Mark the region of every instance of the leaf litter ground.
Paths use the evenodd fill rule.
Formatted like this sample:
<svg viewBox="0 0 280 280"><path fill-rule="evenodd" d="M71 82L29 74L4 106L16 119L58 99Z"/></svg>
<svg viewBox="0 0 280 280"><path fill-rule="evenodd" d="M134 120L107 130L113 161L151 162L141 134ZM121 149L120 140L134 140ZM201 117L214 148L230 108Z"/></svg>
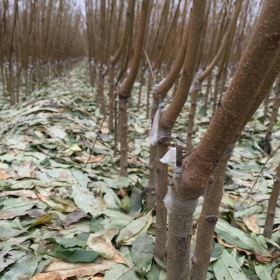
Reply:
<svg viewBox="0 0 280 280"><path fill-rule="evenodd" d="M48 86L33 92L31 98L12 108L2 100L0 116L0 192L0 276L2 280L19 279L103 279L107 280L122 279L143 279L154 280L166 278L165 265L153 259L155 218L151 212L145 210L144 197L148 171L149 144L148 131L151 123L145 118L145 103L137 113L136 107L130 106L129 139L129 178L120 177L118 170L119 158L114 156L114 142L106 123L100 128L102 117L93 93L87 81L88 72L83 61L66 75L49 82ZM246 127L245 132L230 161L225 184L225 192L220 209L220 217L215 230L215 241L207 279L271 279L271 275L280 280L279 257L279 239L280 211L278 206L275 219L275 229L271 240L265 239L262 235L268 198L271 191L276 168L279 162L279 156L269 160L256 184L256 179L266 159L259 145L267 127L258 121L263 116L260 109L255 117ZM210 117L198 112L194 142L198 142L205 131ZM177 136L184 136L187 110L182 115L174 131ZM275 149L280 143L280 133L275 132L273 143ZM194 217L197 221L201 207L202 198ZM97 141L92 154L91 150L96 136Z"/></svg>

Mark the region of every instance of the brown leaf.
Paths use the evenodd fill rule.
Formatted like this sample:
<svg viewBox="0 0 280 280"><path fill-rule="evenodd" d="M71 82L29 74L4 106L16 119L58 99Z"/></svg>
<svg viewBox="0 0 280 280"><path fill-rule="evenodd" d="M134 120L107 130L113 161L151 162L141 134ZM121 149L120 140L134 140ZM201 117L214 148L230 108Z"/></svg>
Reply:
<svg viewBox="0 0 280 280"><path fill-rule="evenodd" d="M100 162L104 157L105 159L105 155L91 156L89 154L88 156L82 155L84 156L78 156L74 158L79 162L84 163L90 162L88 163L96 163ZM90 157L90 158L89 160L89 155Z"/></svg>
<svg viewBox="0 0 280 280"><path fill-rule="evenodd" d="M256 215L253 215L245 217L244 218L243 220L248 229L257 234L261 233L260 232L260 229L257 223L257 217Z"/></svg>
<svg viewBox="0 0 280 280"><path fill-rule="evenodd" d="M246 250L242 248L240 248L234 245L230 244L226 242L222 239L221 239L215 235L215 237L218 241L221 244L228 248L236 248L238 251L242 252L244 252L248 255L250 255L255 254L253 252Z"/></svg>
<svg viewBox="0 0 280 280"><path fill-rule="evenodd" d="M130 156L129 159L130 157L129 161L134 164L137 165L143 166L142 165L141 161L137 160L139 159L134 156Z"/></svg>
<svg viewBox="0 0 280 280"><path fill-rule="evenodd" d="M49 272L47 273L42 273L34 275L30 280L63 280L67 278L60 276L62 275L56 272Z"/></svg>
<svg viewBox="0 0 280 280"><path fill-rule="evenodd" d="M127 192L125 188L120 188L122 189L119 189L117 193L118 195L119 196L123 198L126 196Z"/></svg>
<svg viewBox="0 0 280 280"><path fill-rule="evenodd" d="M46 268L46 272L55 272L60 274L64 278L76 276L82 277L85 276L93 276L98 273L102 271L111 269L111 268L115 263L111 261L105 260L103 260L97 263L72 263L67 262L57 259L56 259L50 263Z"/></svg>
<svg viewBox="0 0 280 280"><path fill-rule="evenodd" d="M5 191L0 193L0 197L2 196L6 196L8 195L20 197L36 199L38 198L36 194L32 191L28 190L17 190L15 191Z"/></svg>
<svg viewBox="0 0 280 280"><path fill-rule="evenodd" d="M16 155L17 157L18 153L16 150L13 150L9 151L9 154L15 157Z"/></svg>
<svg viewBox="0 0 280 280"><path fill-rule="evenodd" d="M87 246L93 250L97 252L103 257L110 260L115 262L124 264L130 267L130 265L126 259L124 257L112 244L110 240L112 236L114 236L119 232L115 229L111 229L102 231L94 234L90 235L87 242Z"/></svg>
<svg viewBox="0 0 280 280"><path fill-rule="evenodd" d="M244 223L244 222L234 219L231 221L238 226L236 227L238 227L243 231L246 233L250 233L249 232L245 224Z"/></svg>
<svg viewBox="0 0 280 280"><path fill-rule="evenodd" d="M17 172L17 179L28 178L33 178L33 174L36 168L37 168L32 161L29 161L17 167L15 171Z"/></svg>
<svg viewBox="0 0 280 280"><path fill-rule="evenodd" d="M276 251L272 253L272 257L273 259L276 258L280 257L280 251Z"/></svg>
<svg viewBox="0 0 280 280"><path fill-rule="evenodd" d="M5 170L1 169L0 170L0 179L7 179L11 177L11 176L7 174Z"/></svg>
<svg viewBox="0 0 280 280"><path fill-rule="evenodd" d="M104 279L104 275L98 275L96 276L92 277L94 278L90 278L90 280L103 280Z"/></svg>
<svg viewBox="0 0 280 280"><path fill-rule="evenodd" d="M271 259L270 257L266 257L261 255L255 255L257 260L262 263L268 263L272 260Z"/></svg>
<svg viewBox="0 0 280 280"><path fill-rule="evenodd" d="M21 211L20 213L16 213L12 211L4 211L2 210L0 214L0 219L2 220L13 219L13 218L26 215L28 213L25 211Z"/></svg>
<svg viewBox="0 0 280 280"><path fill-rule="evenodd" d="M104 122L101 128L101 132L104 134L107 134L111 131L109 131L107 122Z"/></svg>
<svg viewBox="0 0 280 280"><path fill-rule="evenodd" d="M25 136L24 139L26 142L31 142L33 144L41 144L41 141L35 138L29 137L30 136Z"/></svg>
<svg viewBox="0 0 280 280"><path fill-rule="evenodd" d="M76 211L73 212L67 215L67 217L64 222L64 224L66 227L73 223L77 222L81 219L87 217L87 214L85 212L76 210Z"/></svg>

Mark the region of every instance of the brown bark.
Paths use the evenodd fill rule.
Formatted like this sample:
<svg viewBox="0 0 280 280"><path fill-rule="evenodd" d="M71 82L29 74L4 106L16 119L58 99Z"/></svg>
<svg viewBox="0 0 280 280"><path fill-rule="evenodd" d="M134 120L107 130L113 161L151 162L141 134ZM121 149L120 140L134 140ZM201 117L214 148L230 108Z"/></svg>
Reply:
<svg viewBox="0 0 280 280"><path fill-rule="evenodd" d="M178 54L174 63L170 71L165 79L160 84L156 86L156 88L153 93L153 102L151 112L151 117L152 123L159 104L159 98L163 100L174 83L179 74L180 71L183 65L184 59L186 52L188 39L189 29L189 23L185 30L184 35ZM149 172L149 179L147 193L147 207L151 209L155 206L156 195L157 161L157 149L151 145L150 146Z"/></svg>
<svg viewBox="0 0 280 280"><path fill-rule="evenodd" d="M136 37L134 47L135 45L134 54L131 63L130 71L125 81L120 87L117 91L119 98L126 98L130 97L132 88L138 72L140 61L142 50L147 20L149 1L147 0L142 2L142 6L141 11L140 20L138 24L137 35Z"/></svg>
<svg viewBox="0 0 280 280"><path fill-rule="evenodd" d="M141 110L140 109L140 106L142 98L141 99L142 95L142 86L144 82L144 77L145 71L144 66L141 70L141 71L139 79L140 86L139 87L138 98L137 107L137 111Z"/></svg>
<svg viewBox="0 0 280 280"><path fill-rule="evenodd" d="M270 239L272 235L273 225L276 209L278 199L280 191L280 165L277 167L276 176L272 190L269 201L268 206L265 224L264 229L264 235L265 237Z"/></svg>
<svg viewBox="0 0 280 280"><path fill-rule="evenodd" d="M148 209L151 209L155 207L156 194L157 176L156 170L157 166L157 147L155 146L150 145L150 149L149 154L150 158L149 159L149 174L148 181L147 194L146 205ZM147 119L149 118L150 114L150 95L152 83L152 73L149 72L147 82L147 94L146 115Z"/></svg>
<svg viewBox="0 0 280 280"><path fill-rule="evenodd" d="M238 38L238 42L236 48L236 55L239 57L246 41L245 34L246 36L246 30L247 24L250 24L250 19L248 19L249 15L249 8L250 0L247 0L244 6L246 6L242 9L242 13L240 21L241 23L238 28L239 34L237 38Z"/></svg>
<svg viewBox="0 0 280 280"><path fill-rule="evenodd" d="M163 163L158 160L157 163L157 180L156 203L156 232L155 249L154 253L156 257L162 260L166 259L166 250L167 228L167 215L166 208L163 201L167 191L168 179L168 165ZM169 140L167 143L163 140L156 145L157 151L157 156L160 160L164 156L168 150Z"/></svg>
<svg viewBox="0 0 280 280"><path fill-rule="evenodd" d="M204 191L206 185L210 183L209 179L212 172L223 156L230 143L234 142L237 133L241 127L240 122L244 126L251 108L252 100L255 100L259 92L267 75L279 53L280 45L280 18L276 16L280 11L280 2L276 0L268 0L265 3L252 35L233 78L232 82L208 129L199 144L194 150L185 160L183 164L183 169L180 177L174 181L174 186L172 189L172 194L177 200L179 199L187 203L193 203ZM190 228L186 227L185 232L175 235L169 232L168 244L179 242L182 237L190 233ZM178 270L176 274L172 274L168 272L168 279L180 279L182 272L178 266L174 270ZM192 208L188 215L180 222L189 224L190 218L195 209ZM175 251L175 255L172 259L172 263L169 267L176 266L176 261L181 256ZM170 220L181 219L181 212L180 215L170 215ZM189 250L190 245L188 242L185 246L186 255ZM168 263L169 261L169 255L174 253L168 248ZM267 69L264 77L264 69Z"/></svg>
<svg viewBox="0 0 280 280"><path fill-rule="evenodd" d="M165 34L164 42L163 40L162 45L159 50L158 53L157 61L155 63L153 68L155 69L161 62L163 57L164 51L166 48L161 47L164 46L168 45L168 41L171 36L170 35L170 34L174 28L178 19L179 12L181 0L179 0L177 4L176 12L175 13L170 26L168 30L163 32L164 36Z"/></svg>
<svg viewBox="0 0 280 280"><path fill-rule="evenodd" d="M131 66L129 74L127 78L117 91L118 96L120 105L119 110L119 131L121 146L121 175L126 176L127 174L127 99L130 97L132 88L138 71L143 44L146 25L148 17L149 0L143 0L141 7L141 12L140 19L138 23L137 35L135 41L135 48L133 57L131 62Z"/></svg>
<svg viewBox="0 0 280 280"><path fill-rule="evenodd" d="M222 199L223 193L223 188L224 178L227 166L228 161L230 157L234 147L234 145L230 145L224 156L212 174L212 178L206 188L204 196L204 200L201 214L199 220L197 230L197 234L195 250L194 255L192 258L192 267L191 280L197 280L206 279L207 272L213 246L213 239L214 229L216 224L218 220L219 210L219 206Z"/></svg>
<svg viewBox="0 0 280 280"><path fill-rule="evenodd" d="M168 253L167 260L167 279L170 280L175 279L182 280L189 279L190 273L189 261L190 255L190 246L187 245L191 243L192 229L192 215L185 215L181 212L182 213L169 213L169 226L168 235L174 237L168 239L167 248ZM175 256L170 261L170 256L171 254Z"/></svg>
<svg viewBox="0 0 280 280"><path fill-rule="evenodd" d="M125 31L122 40L123 48L122 50L120 45L119 49L121 55L120 60L120 70L119 74L117 78L117 82L123 80L128 67L129 62L131 57L132 49L132 40L133 36L134 26L133 21L134 23L135 6L136 2L133 0L129 0L128 3L128 9L126 15L126 22ZM115 55L118 56L118 50ZM110 61L114 60L114 58Z"/></svg>
<svg viewBox="0 0 280 280"><path fill-rule="evenodd" d="M104 116L106 113L105 99L104 92L104 80L105 76L103 72L104 72L104 66L100 66L98 70L98 79L97 96L97 103L100 109L101 109L101 112Z"/></svg>
<svg viewBox="0 0 280 280"><path fill-rule="evenodd" d="M198 234L197 235L196 245L194 254L192 272L192 279L204 279L207 271L212 249L212 238L214 231L215 216L217 216L219 211L219 207L222 197L224 176L229 159L235 143L228 145L226 152L213 173L213 180L211 179L206 189L202 211L197 230ZM280 55L273 64L261 87L244 120L241 124L234 141L236 142L242 133L242 129L249 120L250 120L254 113L260 105L272 86L280 69ZM206 217L211 217L211 223L209 224Z"/></svg>
<svg viewBox="0 0 280 280"><path fill-rule="evenodd" d="M264 68L269 70L278 53L280 38L280 18L276 16L280 9L280 2L273 0L269 0L264 3L264 6L246 49L233 78L232 82L207 131L193 153L189 156L185 162L179 186L176 190L177 195L190 198L195 198L201 195L212 171L223 155L227 147L231 142L240 126L240 122L244 120L252 101L256 96L265 78L263 72Z"/></svg>
<svg viewBox="0 0 280 280"><path fill-rule="evenodd" d="M202 1L194 1L191 14L190 29L189 40L184 64L177 91L169 107L161 115L159 127L171 130L188 96L189 90L194 76L198 49L203 28L204 15L206 6L206 1L200 0ZM169 225L167 254L167 279L188 279L190 271L189 270L189 262L190 246L185 246L190 243L191 238L192 212L181 212L180 206L179 209L169 212ZM166 192L168 186L160 186L160 192ZM197 204L195 200L193 204Z"/></svg>
<svg viewBox="0 0 280 280"><path fill-rule="evenodd" d="M221 67L215 78L215 83L213 96L212 105L212 115L213 117L215 113L217 108L218 102L218 97L221 86L221 82L220 82L222 71Z"/></svg>
<svg viewBox="0 0 280 280"><path fill-rule="evenodd" d="M181 45L178 54L170 71L164 80L158 85L157 85L153 94L153 98L157 100L158 100L159 96L163 99L164 99L170 89L173 85L179 74L180 70L181 70L184 63L184 60L186 53L188 41L190 24L188 22L188 24L185 30Z"/></svg>
<svg viewBox="0 0 280 280"><path fill-rule="evenodd" d="M183 74L180 79L177 91L170 106L168 107L167 111L162 111L160 118L159 131L164 131L163 137L158 144L158 159L165 154L162 153L167 151L170 140L171 130L186 100L188 93L194 74L195 69L196 57L201 35L203 28L203 24L206 1L202 0L194 2L189 23L188 26L190 34L189 39L183 70ZM165 245L163 249L161 244L165 244L166 236L166 217L158 219L157 218L156 233L158 239L155 245L155 252L160 258L164 258ZM167 167L162 167L161 172L158 176L157 189L156 204L159 209L164 208L162 198L166 197L168 180ZM168 109L173 115L174 119L169 120ZM173 101L176 99L175 103L179 103L181 107L177 108ZM162 213L166 216L166 211ZM169 121L167 125L165 121ZM162 166L160 162L158 166ZM165 117L166 112L168 116ZM170 250L174 252L172 248ZM174 271L177 271L176 267Z"/></svg>
<svg viewBox="0 0 280 280"><path fill-rule="evenodd" d="M280 71L280 51L279 49L277 56L263 82L260 89L257 94L257 95L251 105L245 118L241 124L239 129L236 135L237 139L242 133L242 131L246 124L252 117L255 112L261 104L266 97L270 94L270 90L272 86Z"/></svg>
<svg viewBox="0 0 280 280"><path fill-rule="evenodd" d="M193 3L193 5L191 13L189 31L190 29L188 44L184 64L176 93L173 98L171 103L163 114L160 120L160 125L172 128L174 125L178 116L181 111L188 96L189 90L194 76L196 63L197 51L199 49L199 45L204 23L204 15L205 11L206 1L199 0Z"/></svg>
<svg viewBox="0 0 280 280"><path fill-rule="evenodd" d="M161 28L166 27L168 15L169 10L170 0L165 0L163 10L161 14L161 17L158 25L159 27L157 30L152 48L150 54L151 52L151 57L153 57L156 50L156 47L159 43L160 38Z"/></svg>
<svg viewBox="0 0 280 280"><path fill-rule="evenodd" d="M125 31L122 37L121 43L119 45L117 49L114 54L111 58L111 64L116 65L120 58L122 53L124 52L125 43L128 41L129 44L131 41L131 39L129 35L129 31L131 27L133 24L133 17L132 17L134 6L132 5L132 1L129 1L128 4L128 8L125 26ZM120 26L120 22L118 22L117 30L118 30ZM121 18L122 14L122 9L120 15ZM119 17L119 21L121 20Z"/></svg>
<svg viewBox="0 0 280 280"><path fill-rule="evenodd" d="M264 139L264 149L266 153L270 154L271 152L271 143L273 127L277 119L278 112L280 104L280 81L278 81L278 84L276 88L275 98L273 104L272 112L271 113L269 125L267 130L266 135Z"/></svg>
<svg viewBox="0 0 280 280"><path fill-rule="evenodd" d="M192 91L191 92L191 99L189 112L188 117L187 137L186 143L187 147L187 151L191 150L192 148L192 138L193 132L194 122L196 111L198 94L199 92L200 86Z"/></svg>
<svg viewBox="0 0 280 280"><path fill-rule="evenodd" d="M147 89L146 104L146 118L149 119L150 115L150 96L152 84L152 75L149 71L148 75L147 84Z"/></svg>
<svg viewBox="0 0 280 280"><path fill-rule="evenodd" d="M204 115L208 114L207 113L208 106L209 102L209 99L212 93L212 75L211 73L208 77L207 81L207 85L204 104L203 111L204 109Z"/></svg>
<svg viewBox="0 0 280 280"><path fill-rule="evenodd" d="M148 209L151 209L155 207L156 194L157 178L157 146L154 146L150 145L149 156L150 156L149 163L149 175L148 179L149 179L147 191L147 194L146 205Z"/></svg>
<svg viewBox="0 0 280 280"><path fill-rule="evenodd" d="M109 76L109 128L111 132L114 130L114 119L116 122L116 117L114 113L114 102L115 104L114 96L116 83L115 80L115 71L116 65L120 59L121 56L124 51L126 39L127 39L127 35L129 28L129 26L133 25L133 17L129 16L131 15L131 9L133 9L133 6L131 0L129 3L126 21L125 26L126 24L125 31L122 37L121 42L115 52L110 59ZM116 34L118 35L120 27L121 19L122 18L124 2L122 1L120 5L120 9L119 14L116 30ZM117 39L118 37L116 35L115 40L115 44L117 44ZM129 37L128 41L132 40ZM116 152L116 149L114 149L114 152Z"/></svg>
<svg viewBox="0 0 280 280"><path fill-rule="evenodd" d="M114 101L115 83L115 79L114 81L115 75L115 64L111 63L110 65L109 74L109 119L108 123L110 131L113 132L114 126L114 112L113 107Z"/></svg>
<svg viewBox="0 0 280 280"><path fill-rule="evenodd" d="M127 148L128 150L127 141L127 99L123 98L119 98L119 114L118 121L119 137L121 148L120 153L121 159L120 163L121 173L122 176L127 176L127 155L128 153Z"/></svg>
<svg viewBox="0 0 280 280"><path fill-rule="evenodd" d="M206 40L206 31L208 26L209 20L209 16L211 8L212 1L208 1L205 14L205 20L204 18L205 23L203 27L203 29L201 37L201 41L198 52L197 56L199 59L199 61L197 61L197 66L199 66L203 58L203 51L204 51L206 47L209 47L205 44Z"/></svg>
<svg viewBox="0 0 280 280"><path fill-rule="evenodd" d="M233 34L241 8L242 4L242 0L238 0L236 6L235 5L235 10L233 16L229 25L229 27L222 40L222 42L217 52L217 53L211 62L203 72L200 77L201 82L202 81L208 76L210 72L214 67L217 63L222 55L229 41L229 39L232 35Z"/></svg>
<svg viewBox="0 0 280 280"><path fill-rule="evenodd" d="M268 109L269 105L269 97L268 95L264 101L264 111L263 116L264 114L264 120L267 118L268 114L269 107Z"/></svg>
<svg viewBox="0 0 280 280"><path fill-rule="evenodd" d="M155 98L159 96L159 90L165 89L164 87L168 88L176 79L175 73L179 70L180 64L179 58L182 57L185 51L185 43L190 34L189 42L185 59L183 71L183 75L180 79L179 84L174 97L173 100L178 96L182 103L179 105L183 105L187 97L188 91L190 87L194 73L195 66L196 60L196 56L192 54L198 52L194 51L198 48L203 27L203 21L205 9L205 1L198 1L198 3L194 3L194 6L190 16L188 27L184 35L184 39L182 45L180 49L180 56L178 56L173 68L165 81L161 84L161 88L157 89L156 90L154 97ZM163 205L162 198L165 197L167 190L167 185L168 179L167 168L161 168L165 173L162 172L158 177L157 194L157 205ZM166 225L157 225L157 229L158 228L162 229L158 232L158 238L165 240L166 238L166 230L162 230ZM161 146L160 151L166 151L169 144L170 138L163 143L159 144ZM158 129L167 129L167 131L171 131L172 126L168 127L164 121L158 126L162 127ZM161 251L164 249L158 247L160 243L156 243L155 252ZM157 220L157 224L166 221L166 218ZM166 111L161 114L161 120L164 118ZM179 113L181 109L179 108L177 117ZM159 166L162 166L162 163L159 163ZM162 145L166 147L164 149ZM161 252L161 258L163 255ZM171 103L170 107L173 105ZM158 159L160 158L158 154Z"/></svg>
<svg viewBox="0 0 280 280"><path fill-rule="evenodd" d="M190 247L187 246L191 243L192 229L192 218L189 214L189 208L196 207L196 201L194 204L186 206L187 205L181 203L180 199L175 202L177 203L171 203L172 197L172 192L169 190L168 194L165 198L165 203L168 211L169 217L169 225L168 234L177 238L170 238L168 242L167 247L168 253L172 252L172 255L176 256L176 261L177 261L175 269L172 265L173 263L168 259L167 265L168 279L176 279L180 275L179 279L189 279L190 273L189 261L190 253ZM182 169L183 153L183 147L182 143L178 141L176 148L176 165L173 177L176 178L180 172L181 167ZM170 183L170 188L174 187L173 182Z"/></svg>

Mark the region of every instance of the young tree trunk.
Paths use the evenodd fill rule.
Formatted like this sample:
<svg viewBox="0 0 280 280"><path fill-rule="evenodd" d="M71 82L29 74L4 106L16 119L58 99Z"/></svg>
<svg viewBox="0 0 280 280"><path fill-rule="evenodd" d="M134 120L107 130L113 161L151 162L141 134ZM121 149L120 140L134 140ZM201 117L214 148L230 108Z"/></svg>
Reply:
<svg viewBox="0 0 280 280"><path fill-rule="evenodd" d="M120 153L121 159L120 164L121 172L121 176L127 176L127 155L128 151L126 150L128 149L127 140L127 98L119 98L118 122L119 138L121 148Z"/></svg>
<svg viewBox="0 0 280 280"><path fill-rule="evenodd" d="M278 78L278 83L276 88L275 97L273 105L272 111L268 128L263 142L264 142L264 151L269 154L271 153L271 143L273 127L277 119L278 112L280 104L280 81Z"/></svg>
<svg viewBox="0 0 280 280"><path fill-rule="evenodd" d="M162 260L166 259L166 251L167 229L167 213L166 208L164 204L164 198L166 194L166 188L168 184L168 165L163 163L158 160L157 163L157 186L158 188L156 194L156 233L155 248L154 252L155 256ZM156 144L157 150L157 158L160 159L165 155L168 149L170 139L163 138Z"/></svg>
<svg viewBox="0 0 280 280"><path fill-rule="evenodd" d="M182 223L186 225L191 225L190 221L195 209L194 205L198 198L204 193L205 187L210 183L209 179L212 172L223 156L230 143L232 143L240 127L240 123L243 123L250 109L252 102L256 97L265 79L264 68L267 74L279 54L280 44L280 17L276 16L280 13L280 2L276 0L267 0L264 5L254 29L254 30L230 85L207 130L200 142L193 151L184 161L181 174L178 179L174 180L174 187L172 188L171 211L169 219L175 224ZM168 244L174 244L168 248L168 279L189 279L181 277L184 271L180 262L182 254L174 245L182 243L182 235L186 239L191 240L185 237L190 234L191 230L190 228L181 224L181 229L186 229L175 233L172 231L168 233ZM176 206L179 200L180 204L185 203L189 207L183 212L177 211ZM190 246L189 242L185 242L185 246L183 249L184 255L188 255ZM188 261L182 266L184 267L188 266ZM189 212L187 216L185 212Z"/></svg>
<svg viewBox="0 0 280 280"><path fill-rule="evenodd" d="M209 100L210 97L212 92L211 93L212 89L211 90L212 86L212 75L211 73L208 77L207 81L207 85L205 97L204 106L204 115L208 114L207 113L208 108Z"/></svg>
<svg viewBox="0 0 280 280"><path fill-rule="evenodd" d="M113 132L114 128L114 101L115 83L115 64L111 63L110 65L109 74L109 119L108 123L110 132Z"/></svg>
<svg viewBox="0 0 280 280"><path fill-rule="evenodd" d="M101 113L105 116L106 112L106 108L104 92L104 76L103 72L104 70L104 66L100 66L102 67L99 67L98 75L98 79L97 96L97 103L101 109Z"/></svg>
<svg viewBox="0 0 280 280"><path fill-rule="evenodd" d="M263 117L265 121L268 115L269 107L269 100L270 96L268 95L264 101L264 110Z"/></svg>
<svg viewBox="0 0 280 280"><path fill-rule="evenodd" d="M127 78L117 91L119 99L119 132L121 147L121 175L126 176L127 174L127 103L128 99L131 95L132 88L137 75L138 69L139 67L144 38L147 20L148 20L149 0L142 0L141 10L140 19L139 18L137 33L135 41L135 48L133 57L131 62L131 66L129 74Z"/></svg>
<svg viewBox="0 0 280 280"><path fill-rule="evenodd" d="M226 56L222 54L226 53L226 49L230 49L229 45L230 46L232 42L231 38L233 38L233 34L235 29L242 4L242 0L238 0L236 4L235 9L227 30L222 39L222 43L218 49L217 53L209 64L203 72L197 74L195 80L191 89L191 104L189 116L188 120L187 139L187 150L190 150L192 147L192 138L193 132L194 122L196 111L196 107L198 94L203 82L207 76L209 76L212 70L223 55L223 62L220 68L216 78L216 82L214 94L213 111L215 113L216 108L218 93L220 86L220 79L222 71L224 67L225 61ZM201 59L200 57L197 59Z"/></svg>
<svg viewBox="0 0 280 280"><path fill-rule="evenodd" d="M192 265L191 280L197 280L206 279L207 272L213 246L213 239L214 229L216 224L218 220L219 210L219 206L222 199L223 193L223 188L224 178L227 166L228 161L232 153L235 144L229 146L225 154L220 162L212 174L212 178L209 182L204 195L204 200L201 214L199 220L197 230L197 236L195 250L194 255L192 259Z"/></svg>
<svg viewBox="0 0 280 280"><path fill-rule="evenodd" d="M205 279L207 272L213 245L212 237L214 233L214 227L217 221L217 216L219 212L219 206L222 198L224 177L228 161L233 150L235 143L231 143L228 147L222 159L219 163L212 175L213 177L207 187L204 196L204 201L201 216L198 223L196 244L193 261L192 274L191 279ZM235 138L236 142L242 132L242 129L249 120L260 105L265 97L269 92L280 69L280 55L273 65L261 87L257 96L252 104L244 121L240 124L240 128Z"/></svg>
<svg viewBox="0 0 280 280"><path fill-rule="evenodd" d="M126 21L126 26L124 34L122 38L121 42L115 52L110 59L109 76L109 81L110 85L109 92L109 128L111 132L114 130L115 137L114 138L115 143L114 146L114 155L116 154L117 142L117 117L115 113L117 105L116 99L114 95L115 95L115 88L117 84L120 81L115 81L115 71L116 65L120 59L122 54L123 53L124 53L125 48L126 36L128 32L129 26L133 24L133 19L131 15L131 10L134 9L131 0L128 5L128 15ZM123 11L123 0L121 3L119 19L118 18L117 31L118 31L120 27L120 21ZM130 41L130 37L129 40L127 41Z"/></svg>
<svg viewBox="0 0 280 280"><path fill-rule="evenodd" d="M149 70L148 72L147 87L146 103L146 118L149 119L150 115L150 96L152 84L152 75Z"/></svg>
<svg viewBox="0 0 280 280"><path fill-rule="evenodd" d="M221 86L220 85L221 71L220 69L215 78L215 84L213 96L212 105L212 115L213 117L215 113L217 108L218 102L218 94L220 90Z"/></svg>
<svg viewBox="0 0 280 280"><path fill-rule="evenodd" d="M181 111L188 96L189 90L194 76L195 70L197 50L198 49L203 28L204 20L204 16L206 4L206 0L193 1L193 5L189 23L189 28L190 32L188 45L183 68L176 93L169 107L160 114L160 119L158 129L163 140L157 144L166 146L159 149L167 151L171 136L171 131L180 112ZM157 184L157 199L156 203L157 207L163 203L160 199L166 196L167 190L166 178L168 178L167 169L166 170L166 174L160 174L160 178L158 175L158 180L162 180L162 184ZM156 231L157 239L166 240L166 230L162 230L167 226L157 223L165 221L167 218L157 221ZM155 252L163 252L164 248L158 248L164 241L156 241L155 248ZM169 242L168 246L168 250L178 250L174 247L174 242ZM169 218L170 223L169 227L172 227L173 221L171 221L174 217ZM163 258L163 253L159 257ZM175 226L181 227L180 224ZM167 268L172 271L171 267ZM181 265L185 267L185 264ZM176 279L171 277L170 279Z"/></svg>
<svg viewBox="0 0 280 280"><path fill-rule="evenodd" d="M201 86L199 84L196 86L198 87L193 90L191 90L190 96L191 94L191 99L189 113L188 117L187 136L186 144L187 148L187 151L190 151L192 148L192 140L193 132L194 122L196 111L198 95L199 91Z"/></svg>
<svg viewBox="0 0 280 280"><path fill-rule="evenodd" d="M140 109L141 100L142 94L142 85L144 82L144 78L145 70L143 65L143 69L141 71L139 79L140 86L139 87L138 98L137 107L137 111L141 110Z"/></svg>
<svg viewBox="0 0 280 280"><path fill-rule="evenodd" d="M277 168L276 175L276 176L272 190L269 201L268 206L265 224L264 229L264 235L265 237L270 239L272 235L273 225L275 215L277 204L278 199L280 191L280 163Z"/></svg>
<svg viewBox="0 0 280 280"><path fill-rule="evenodd" d="M186 54L188 38L190 24L188 22L188 26L185 30L181 45L178 54L174 63L168 75L161 83L157 85L153 93L153 99L151 113L151 119L152 123L157 110L159 106L159 99L162 101L166 96L168 92L173 85L176 80L183 65L185 56ZM147 198L146 202L149 209L155 208L157 181L157 163L158 159L157 154L157 147L150 145L149 173L149 179L147 191Z"/></svg>

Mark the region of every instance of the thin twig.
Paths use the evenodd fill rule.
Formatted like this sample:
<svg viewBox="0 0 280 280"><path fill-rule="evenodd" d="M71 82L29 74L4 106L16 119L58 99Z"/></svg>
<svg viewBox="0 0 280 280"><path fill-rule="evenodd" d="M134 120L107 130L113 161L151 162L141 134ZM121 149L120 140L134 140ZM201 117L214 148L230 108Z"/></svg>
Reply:
<svg viewBox="0 0 280 280"><path fill-rule="evenodd" d="M97 131L101 131L101 129L106 119L107 115L108 114L110 109L111 109L111 106L113 102L114 101L117 94L116 93L116 89L118 85L122 80L124 78L124 74L120 79L116 81L115 85L115 89L114 93L112 97L109 101L108 107L106 112L99 127L99 130ZM93 154L94 148L97 141L98 134L97 134L94 140L90 153L89 157L84 167L85 168L89 162L91 157Z"/></svg>
<svg viewBox="0 0 280 280"><path fill-rule="evenodd" d="M244 199L241 203L240 205L242 205L247 198L248 200L249 195L252 193L253 189L256 185L258 181L259 178L263 172L264 169L269 160L273 157L280 148L280 146L278 146L274 152L270 155L262 167L253 185L251 186L253 187L250 187L246 197Z"/></svg>
<svg viewBox="0 0 280 280"><path fill-rule="evenodd" d="M110 100L108 106L107 112L105 113L101 123L99 127L99 130L97 131L101 131L103 125L106 119L108 113L111 108L112 103L115 98L115 92L114 94ZM90 152L88 159L84 167L85 168L86 168L88 163L89 163L90 159L93 154L95 145L97 141L98 133L95 138L91 149Z"/></svg>
<svg viewBox="0 0 280 280"><path fill-rule="evenodd" d="M147 53L145 49L143 48L145 54L149 67L149 68L151 72L152 78L155 86L156 82L155 77L153 71L150 61L150 60Z"/></svg>

